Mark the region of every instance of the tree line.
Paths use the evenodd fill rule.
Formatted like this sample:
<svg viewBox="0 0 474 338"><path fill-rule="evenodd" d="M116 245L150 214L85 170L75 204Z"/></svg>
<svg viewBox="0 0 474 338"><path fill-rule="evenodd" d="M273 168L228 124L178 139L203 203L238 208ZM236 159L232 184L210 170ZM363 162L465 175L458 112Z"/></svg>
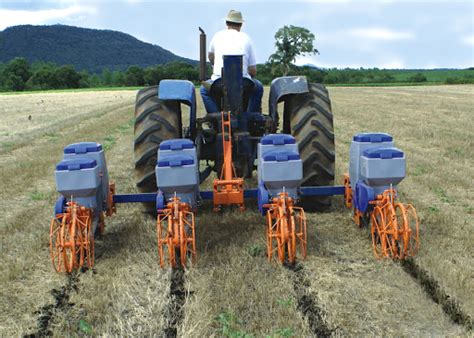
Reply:
<svg viewBox="0 0 474 338"><path fill-rule="evenodd" d="M0 91L11 91L62 89L109 87L138 87L150 85L157 85L163 79L187 79L199 85L199 68L183 61L174 61L166 64L143 68L136 66L131 66L125 71L112 71L105 69L100 73L91 73L87 71L78 71L71 65L57 65L53 63L38 62L30 63L24 58L16 58L9 62L0 65ZM269 62L257 65L257 77L264 85L269 85L274 78L283 74L292 75L305 75L309 82L329 84L413 83L421 83L433 80L426 78L430 71L386 70L377 68L367 69L320 69L309 66L299 67L291 64L283 70ZM472 68L467 70L446 70L446 76L436 78L434 82L443 82L448 84L469 83L474 83L474 72ZM208 64L208 74L211 74L211 68Z"/></svg>
<svg viewBox="0 0 474 338"><path fill-rule="evenodd" d="M35 62L31 64L24 58L16 58L5 64L0 64L0 90L7 91L40 90L106 87L142 86L158 84L163 79L187 79L193 82L197 83L199 79L199 68L182 61L176 61L163 65L159 65L152 67L142 68L138 66L131 66L125 71L112 71L105 69L100 73L91 73L87 71L78 71L71 65L62 65L60 66L50 62Z"/></svg>

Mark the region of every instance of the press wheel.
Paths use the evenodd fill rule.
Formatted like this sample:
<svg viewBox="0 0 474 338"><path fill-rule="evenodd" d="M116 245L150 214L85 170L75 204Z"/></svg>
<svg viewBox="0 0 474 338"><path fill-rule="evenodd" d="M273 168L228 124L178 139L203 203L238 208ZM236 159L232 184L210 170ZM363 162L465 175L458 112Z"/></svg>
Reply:
<svg viewBox="0 0 474 338"><path fill-rule="evenodd" d="M405 205L407 212L407 216L408 222L406 228L409 228L411 230L411 234L409 242L409 256L413 256L418 252L420 244L419 235L419 220L417 216L416 210L412 205L408 204L409 205Z"/></svg>
<svg viewBox="0 0 474 338"><path fill-rule="evenodd" d="M287 237L288 227L288 225L285 218L281 217L278 221L276 238L277 240L278 254L278 258L281 263L284 263L285 259L286 251L286 244L287 240L285 240L285 237Z"/></svg>
<svg viewBox="0 0 474 338"><path fill-rule="evenodd" d="M417 216L416 211L411 205L405 205L401 203L395 203L394 209L396 214L400 237L398 243L399 253L398 258L403 259L407 257L415 255L419 247L419 231L418 220Z"/></svg>
<svg viewBox="0 0 474 338"><path fill-rule="evenodd" d="M164 268L164 242L165 242L163 234L163 224L160 220L160 215L158 216L157 229L157 237L158 249L158 253L160 265L161 268ZM166 232L165 235L166 237Z"/></svg>
<svg viewBox="0 0 474 338"><path fill-rule="evenodd" d="M288 234L289 236L287 248L288 256L288 261L290 264L294 264L296 260L296 249L297 245L296 244L297 240L296 235L296 227L293 208L289 207L288 209L289 213L289 217L287 218L288 230Z"/></svg>
<svg viewBox="0 0 474 338"><path fill-rule="evenodd" d="M180 234L180 244L179 248L180 256L180 261L182 267L186 266L187 255L188 249L188 244L186 230L184 224L184 216L181 212L180 215L180 224L179 228Z"/></svg>
<svg viewBox="0 0 474 338"><path fill-rule="evenodd" d="M65 272L69 273L79 268L85 267L92 268L94 263L94 239L91 232L92 222L92 213L91 209L82 207L73 202L68 202L65 213L56 215L51 222L50 227L50 249L53 266L57 272Z"/></svg>
<svg viewBox="0 0 474 338"><path fill-rule="evenodd" d="M307 257L307 227L305 214L303 208L295 207L293 209L294 215L294 219L296 234L297 241L299 244L299 250L301 255L303 259Z"/></svg>
<svg viewBox="0 0 474 338"><path fill-rule="evenodd" d="M287 193L283 192L273 199L273 203L264 205L267 210L267 229L266 233L267 245L267 256L270 261L274 251L277 250L278 259L282 264L286 261L290 264L294 264L297 256L296 250L299 246L302 257L306 257L307 238L306 227L306 219L302 208L293 206L293 200L289 198ZM274 241L276 241L276 249L273 248Z"/></svg>
<svg viewBox="0 0 474 338"><path fill-rule="evenodd" d="M68 215L67 213L66 217L66 222L65 226L62 226L60 231L61 233L61 243L63 258L64 270L69 273L76 269L83 264L84 260L84 252L83 247L81 244L83 241L82 232L77 230L77 215Z"/></svg>
<svg viewBox="0 0 474 338"><path fill-rule="evenodd" d="M56 217L52 219L50 226L50 252L53 266L55 271L59 272L63 271L63 256L61 242L61 229L64 225L65 221L65 217L59 216L61 217Z"/></svg>
<svg viewBox="0 0 474 338"><path fill-rule="evenodd" d="M181 214L182 221L180 222L181 226L180 227L181 233L180 256L181 264L184 268L187 263L187 258L191 257L192 262L195 263L196 257L195 236L194 219L194 215L192 212L184 211Z"/></svg>
<svg viewBox="0 0 474 338"><path fill-rule="evenodd" d="M177 268L178 262L182 267L186 266L188 256L191 256L193 262L195 262L196 251L195 240L194 213L190 212L189 204L181 203L176 196L158 216L157 221L157 229L158 251L160 266L164 269L166 259L165 251L167 251L169 265L173 268Z"/></svg>
<svg viewBox="0 0 474 338"><path fill-rule="evenodd" d="M92 229L92 215L91 215L87 218L86 222L85 227L83 227L84 231L83 235L84 241L85 239L84 247L86 254L86 261L84 265L88 268L93 268L94 264L95 250L94 235Z"/></svg>
<svg viewBox="0 0 474 338"><path fill-rule="evenodd" d="M373 211L371 217L371 232L373 248L374 254L376 258L380 259L385 256L386 256L387 252L387 239L385 231L386 227L386 223L385 216L383 212L381 207L376 206Z"/></svg>
<svg viewBox="0 0 474 338"><path fill-rule="evenodd" d="M273 255L273 242L272 231L273 223L270 211L267 211L267 216L266 214L267 222L266 232L267 248L267 257L269 261L270 261Z"/></svg>

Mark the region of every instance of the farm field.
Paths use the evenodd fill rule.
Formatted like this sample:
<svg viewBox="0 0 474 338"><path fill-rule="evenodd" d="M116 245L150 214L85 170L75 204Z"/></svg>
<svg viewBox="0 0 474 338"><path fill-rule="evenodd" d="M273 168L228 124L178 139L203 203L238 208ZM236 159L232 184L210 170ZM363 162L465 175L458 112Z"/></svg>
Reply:
<svg viewBox="0 0 474 338"><path fill-rule="evenodd" d="M106 234L96 241L96 263L93 270L67 276L54 273L49 256L49 224L56 196L53 171L65 145L75 142L93 140L104 144L109 171L119 193L135 192L133 165L133 113L136 90L0 95L0 177L2 184L0 199L0 246L2 253L0 264L0 336L39 335L142 335L288 337L341 335L440 336L472 336L474 312L474 223L471 218L474 213L474 85L457 86L375 87L329 87L335 123L337 184L342 184L342 174L348 170L348 151L352 135L364 131L384 131L393 135L396 145L407 153L407 177L400 185L400 200L416 206L421 222L421 249L416 258L405 263L378 261L373 257L369 231L356 228L340 197L334 198L330 212L308 214L308 257L291 269L265 259L264 220L250 204L246 212L230 211L216 216L208 206L197 215L198 264L184 272L160 269L157 256L155 220L143 213L138 205L119 205L117 214L106 220ZM269 91L265 88L264 111ZM197 102L203 115L202 102Z"/></svg>

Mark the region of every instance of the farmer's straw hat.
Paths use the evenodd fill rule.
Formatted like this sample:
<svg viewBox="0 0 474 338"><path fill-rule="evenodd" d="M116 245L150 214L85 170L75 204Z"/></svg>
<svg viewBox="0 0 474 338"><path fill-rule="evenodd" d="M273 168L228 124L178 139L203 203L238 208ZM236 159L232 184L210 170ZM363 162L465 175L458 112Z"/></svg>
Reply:
<svg viewBox="0 0 474 338"><path fill-rule="evenodd" d="M230 10L226 18L224 19L228 22L242 24L244 21L242 17L242 13L239 11L234 10Z"/></svg>

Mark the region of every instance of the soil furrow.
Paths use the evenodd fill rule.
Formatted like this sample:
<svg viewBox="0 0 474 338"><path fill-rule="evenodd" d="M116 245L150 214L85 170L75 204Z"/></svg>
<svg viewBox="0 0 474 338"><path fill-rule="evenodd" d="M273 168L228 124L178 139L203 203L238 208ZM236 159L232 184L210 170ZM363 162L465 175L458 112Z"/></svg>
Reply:
<svg viewBox="0 0 474 338"><path fill-rule="evenodd" d="M42 306L35 314L39 314L37 321L38 323L38 330L33 333L24 335L24 337L39 337L52 336L52 331L50 331L50 325L54 320L58 312L64 311L75 304L69 301L72 293L78 291L77 285L79 281L79 276L77 271L76 271L66 276L67 280L63 286L58 289L52 289L51 293L54 298L54 303Z"/></svg>
<svg viewBox="0 0 474 338"><path fill-rule="evenodd" d="M440 287L439 282L430 276L428 272L417 264L412 258L401 261L401 265L406 273L408 273L423 289L426 293L433 301L441 306L445 314L455 323L463 326L468 330L472 331L474 327L473 321L467 313L465 313L456 300L451 297Z"/></svg>
<svg viewBox="0 0 474 338"><path fill-rule="evenodd" d="M285 264L285 267L292 272L291 278L293 282L293 286L297 299L297 308L308 321L311 332L318 337L329 337L336 331L328 326L324 319L326 314L323 308L319 306L314 296L310 291L310 281L305 270L303 265L299 263L294 264Z"/></svg>
<svg viewBox="0 0 474 338"><path fill-rule="evenodd" d="M169 302L167 307L165 311L166 321L166 327L164 328L163 335L166 337L177 337L177 330L184 318L184 311L183 307L188 293L185 289L185 273L184 269L180 267L181 268L172 269L171 276L169 295Z"/></svg>

